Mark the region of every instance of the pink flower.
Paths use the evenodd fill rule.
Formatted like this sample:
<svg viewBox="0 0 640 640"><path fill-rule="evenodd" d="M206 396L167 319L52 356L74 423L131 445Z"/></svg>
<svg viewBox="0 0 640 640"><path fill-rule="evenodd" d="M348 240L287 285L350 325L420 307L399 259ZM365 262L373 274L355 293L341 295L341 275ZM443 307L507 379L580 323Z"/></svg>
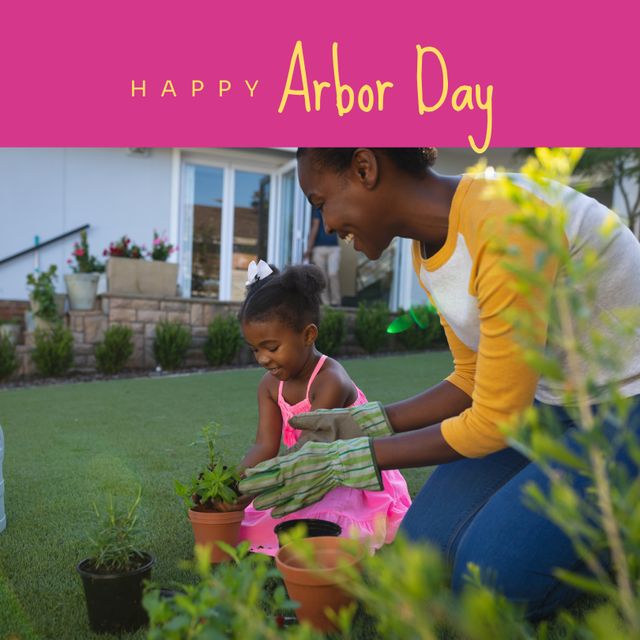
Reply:
<svg viewBox="0 0 640 640"><path fill-rule="evenodd" d="M80 257L84 256L84 249L81 248L81 247L77 247L73 253L75 256Z"/></svg>
<svg viewBox="0 0 640 640"><path fill-rule="evenodd" d="M153 240L153 245L156 246L162 243L163 242L159 237L155 237Z"/></svg>

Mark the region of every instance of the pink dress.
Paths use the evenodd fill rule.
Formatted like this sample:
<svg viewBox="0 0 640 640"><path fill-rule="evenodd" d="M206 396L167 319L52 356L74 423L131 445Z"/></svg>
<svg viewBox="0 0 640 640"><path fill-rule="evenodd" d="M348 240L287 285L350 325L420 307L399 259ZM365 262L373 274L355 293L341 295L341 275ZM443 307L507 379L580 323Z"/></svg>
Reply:
<svg viewBox="0 0 640 640"><path fill-rule="evenodd" d="M340 487L331 490L320 501L282 518L272 518L271 510L257 511L252 504L245 509L245 516L241 526L240 539L251 541L251 550L273 556L278 552L278 542L273 529L278 523L293 519L306 518L318 518L336 523L342 527L342 536L347 537L355 531L361 538L369 538L372 547L377 548L392 541L403 518L411 503L405 480L398 470L382 471L383 491L371 491ZM282 393L284 381L279 382L278 403L283 419L283 442L289 448L296 443L301 432L291 427L288 422L291 416L310 411L309 389L328 356L322 355L309 380L305 400L290 406L284 399ZM367 400L363 392L356 387L358 395L352 406L364 404Z"/></svg>

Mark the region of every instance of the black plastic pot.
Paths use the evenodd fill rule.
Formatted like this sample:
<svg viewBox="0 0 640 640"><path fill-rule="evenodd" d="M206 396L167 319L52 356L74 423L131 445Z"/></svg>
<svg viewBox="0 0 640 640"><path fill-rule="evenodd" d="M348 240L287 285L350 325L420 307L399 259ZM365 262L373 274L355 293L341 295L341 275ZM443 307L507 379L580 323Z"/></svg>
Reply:
<svg viewBox="0 0 640 640"><path fill-rule="evenodd" d="M277 525L274 529L281 547L283 543L281 536L282 533L290 533L293 528L301 524L306 526L306 537L332 536L337 537L342 533L342 529L338 524L328 521L320 519L296 519L283 522Z"/></svg>
<svg viewBox="0 0 640 640"><path fill-rule="evenodd" d="M150 578L151 570L155 560L150 554L144 554L145 562L139 567L127 573L119 574L107 574L96 572L92 567L92 559L85 559L78 564L77 570L82 579L86 598L89 621L91 629L97 633L116 633L133 631L148 623L148 616L142 605L143 581Z"/></svg>

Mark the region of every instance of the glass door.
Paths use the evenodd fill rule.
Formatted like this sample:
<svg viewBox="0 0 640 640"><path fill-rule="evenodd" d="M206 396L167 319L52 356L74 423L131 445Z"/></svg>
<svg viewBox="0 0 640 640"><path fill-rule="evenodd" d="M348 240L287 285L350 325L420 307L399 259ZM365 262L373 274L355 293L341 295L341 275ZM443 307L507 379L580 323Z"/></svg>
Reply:
<svg viewBox="0 0 640 640"><path fill-rule="evenodd" d="M301 262L306 245L310 218L310 206L303 193L298 186L296 161L292 160L276 172L274 183L274 198L276 202L276 223L274 233L276 240L273 247L273 261L280 268Z"/></svg>
<svg viewBox="0 0 640 640"><path fill-rule="evenodd" d="M192 232L191 237L184 240L190 240L191 264L189 276L191 297L208 297L219 299L220 287L220 267L224 169L217 167L189 165L188 169L192 183L193 199L188 218L185 222L185 227L190 227Z"/></svg>
<svg viewBox="0 0 640 640"><path fill-rule="evenodd" d="M229 298L233 301L240 301L244 299L248 265L253 260L261 259L268 260L269 218L271 182L270 174L239 170L234 170L233 211L233 246L231 272L231 289Z"/></svg>
<svg viewBox="0 0 640 640"><path fill-rule="evenodd" d="M215 160L210 163L185 162L182 166L182 204L180 226L180 285L184 296L239 301L244 298L247 268L251 260L261 258L269 261L273 250L273 232L272 172L255 167Z"/></svg>

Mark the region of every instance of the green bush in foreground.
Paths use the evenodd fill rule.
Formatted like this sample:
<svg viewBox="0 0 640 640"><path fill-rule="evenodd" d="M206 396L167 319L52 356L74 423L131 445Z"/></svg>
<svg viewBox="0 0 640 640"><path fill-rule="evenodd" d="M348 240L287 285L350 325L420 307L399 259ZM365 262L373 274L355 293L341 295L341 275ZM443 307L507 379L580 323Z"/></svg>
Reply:
<svg viewBox="0 0 640 640"><path fill-rule="evenodd" d="M123 370L128 360L133 353L134 349L132 338L134 333L130 327L119 325L112 325L105 333L103 341L97 345L95 349L96 365L98 370L103 373L110 374L114 374Z"/></svg>

